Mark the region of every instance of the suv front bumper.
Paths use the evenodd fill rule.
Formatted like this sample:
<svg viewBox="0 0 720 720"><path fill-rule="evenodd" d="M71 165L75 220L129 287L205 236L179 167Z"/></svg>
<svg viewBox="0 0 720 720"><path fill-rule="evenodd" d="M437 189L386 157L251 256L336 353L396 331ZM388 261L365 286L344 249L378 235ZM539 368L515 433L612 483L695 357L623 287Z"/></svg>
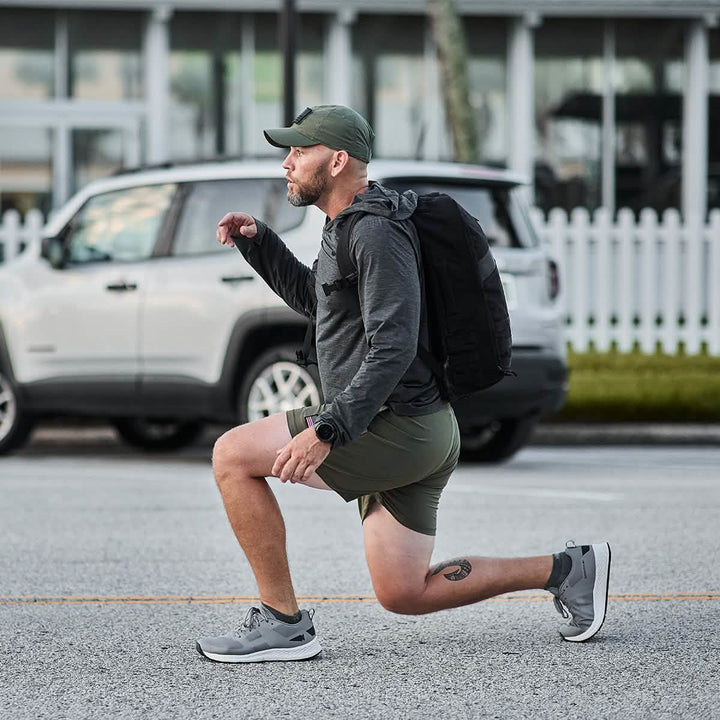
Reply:
<svg viewBox="0 0 720 720"><path fill-rule="evenodd" d="M453 408L462 431L467 431L481 427L493 420L524 417L531 415L546 415L557 411L563 407L567 391L568 369L563 358L545 351L533 350L513 349L512 368L518 377L507 377L488 389L453 402Z"/></svg>

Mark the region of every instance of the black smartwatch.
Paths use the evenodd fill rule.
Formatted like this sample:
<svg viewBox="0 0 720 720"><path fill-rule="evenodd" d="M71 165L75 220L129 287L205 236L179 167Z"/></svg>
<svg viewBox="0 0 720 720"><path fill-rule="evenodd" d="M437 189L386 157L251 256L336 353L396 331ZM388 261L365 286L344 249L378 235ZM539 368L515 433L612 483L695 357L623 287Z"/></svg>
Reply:
<svg viewBox="0 0 720 720"><path fill-rule="evenodd" d="M331 424L327 422L321 422L314 425L315 432L318 439L332 445L335 441L337 437L337 433L335 427Z"/></svg>

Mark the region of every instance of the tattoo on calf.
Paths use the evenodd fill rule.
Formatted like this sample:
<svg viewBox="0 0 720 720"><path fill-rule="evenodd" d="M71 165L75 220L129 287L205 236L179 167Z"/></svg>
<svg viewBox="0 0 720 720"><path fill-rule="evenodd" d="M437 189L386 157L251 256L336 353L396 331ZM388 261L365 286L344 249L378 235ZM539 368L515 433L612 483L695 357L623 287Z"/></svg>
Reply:
<svg viewBox="0 0 720 720"><path fill-rule="evenodd" d="M457 581L462 580L470 574L472 569L471 563L466 559L454 559L442 563L433 570L432 574L436 575L446 568L457 567L458 569L452 572L444 574L444 577L451 581Z"/></svg>

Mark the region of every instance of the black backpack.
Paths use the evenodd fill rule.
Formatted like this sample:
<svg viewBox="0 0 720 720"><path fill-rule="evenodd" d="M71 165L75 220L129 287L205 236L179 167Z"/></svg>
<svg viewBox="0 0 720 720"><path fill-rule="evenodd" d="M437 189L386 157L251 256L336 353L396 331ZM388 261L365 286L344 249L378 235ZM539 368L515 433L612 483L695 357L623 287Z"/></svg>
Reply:
<svg viewBox="0 0 720 720"><path fill-rule="evenodd" d="M453 400L492 386L506 376L515 374L510 370L512 341L508 310L500 276L486 237L477 220L449 195L442 193L419 195L417 207L410 219L416 228L420 247L430 347L418 346L418 355L430 367L437 379L444 397ZM337 232L337 261L342 279L322 286L326 295L357 284L357 273L349 254L349 239L355 225L364 214L357 211L340 225Z"/></svg>

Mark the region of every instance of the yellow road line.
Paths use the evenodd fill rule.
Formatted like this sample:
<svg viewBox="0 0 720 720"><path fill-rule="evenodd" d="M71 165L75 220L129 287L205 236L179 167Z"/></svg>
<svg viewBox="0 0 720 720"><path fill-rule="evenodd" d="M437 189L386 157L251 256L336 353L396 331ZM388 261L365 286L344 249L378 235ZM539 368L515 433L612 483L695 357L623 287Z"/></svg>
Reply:
<svg viewBox="0 0 720 720"><path fill-rule="evenodd" d="M201 595L193 596L171 595L163 596L143 595L129 596L36 596L0 597L0 605L97 605L120 604L234 604L259 602L259 597L255 595ZM609 597L609 601L648 602L711 601L720 601L720 593L701 593L693 594L683 593L681 594L634 594L614 595ZM343 603L376 603L376 597L367 595L343 595L319 596L298 596L298 602L302 604ZM484 602L542 602L550 600L550 595L507 595L489 599Z"/></svg>

